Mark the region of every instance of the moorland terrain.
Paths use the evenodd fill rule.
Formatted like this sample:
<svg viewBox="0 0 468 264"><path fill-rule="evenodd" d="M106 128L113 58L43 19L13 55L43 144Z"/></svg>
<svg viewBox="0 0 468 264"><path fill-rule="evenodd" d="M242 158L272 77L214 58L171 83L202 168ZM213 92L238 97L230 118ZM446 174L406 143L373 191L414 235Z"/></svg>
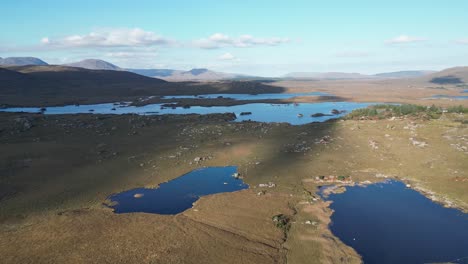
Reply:
<svg viewBox="0 0 468 264"><path fill-rule="evenodd" d="M325 92L332 95L267 101L278 103L331 101L349 101L412 104L435 107L387 106L355 111L343 118L297 126L284 123L232 122L235 116L231 113L207 115L102 115L90 114L68 115L46 115L38 113L0 113L0 251L6 263L237 263L361 263L360 256L331 233L329 227L331 211L317 193L321 185L375 182L390 178L402 180L414 189L443 205L468 211L468 136L467 101L432 96L438 94L457 97L468 84L468 68L454 68L414 78L339 80L225 80L213 82L169 82L124 71L88 70L70 66L16 66L0 68L0 106L47 106L124 101L146 103L162 102L161 95L224 93L274 93ZM140 213L116 214L106 205L108 197L112 194L138 187L153 187L200 167L235 165L250 189L201 197L192 208L177 215L163 215ZM221 98L204 100L176 99L178 103L191 105L242 104L247 102L229 102ZM281 225L271 219L281 214L287 220ZM141 98L155 96L150 100L141 102ZM326 183L320 180L324 177L331 180Z"/></svg>

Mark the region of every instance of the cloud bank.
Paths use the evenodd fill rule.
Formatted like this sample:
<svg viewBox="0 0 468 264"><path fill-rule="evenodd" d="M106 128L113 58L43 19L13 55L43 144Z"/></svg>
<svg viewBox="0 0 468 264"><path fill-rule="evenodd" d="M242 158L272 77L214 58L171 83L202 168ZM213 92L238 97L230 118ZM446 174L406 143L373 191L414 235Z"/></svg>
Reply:
<svg viewBox="0 0 468 264"><path fill-rule="evenodd" d="M121 28L117 29L102 29L83 35L72 35L61 38L53 38L45 37L40 40L41 44L45 46L68 48L87 48L110 47L133 47L137 46L141 47L150 46L163 45L171 43L171 40L158 35L155 33L150 31L146 31L139 28L135 28L131 29L127 28Z"/></svg>
<svg viewBox="0 0 468 264"><path fill-rule="evenodd" d="M274 46L290 42L290 38L280 38L276 37L270 38L260 38L254 37L250 35L242 35L238 37L234 38L224 34L220 33L216 33L206 38L204 38L193 41L193 44L197 47L204 49L217 49L225 47L229 47L244 48L256 46Z"/></svg>

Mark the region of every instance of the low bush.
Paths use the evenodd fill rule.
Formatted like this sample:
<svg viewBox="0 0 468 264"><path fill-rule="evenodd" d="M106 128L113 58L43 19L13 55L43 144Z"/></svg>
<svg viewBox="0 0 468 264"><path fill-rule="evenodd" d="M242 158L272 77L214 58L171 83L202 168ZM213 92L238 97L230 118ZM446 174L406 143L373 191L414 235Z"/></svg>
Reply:
<svg viewBox="0 0 468 264"><path fill-rule="evenodd" d="M354 110L345 117L347 119L372 118L376 118L380 119L392 117L409 116L431 119L436 119L440 117L443 112L454 113L468 113L468 108L461 106L453 106L446 109L433 105L429 107L425 106L410 104L392 105L394 104L380 104L367 107L368 108L358 109Z"/></svg>

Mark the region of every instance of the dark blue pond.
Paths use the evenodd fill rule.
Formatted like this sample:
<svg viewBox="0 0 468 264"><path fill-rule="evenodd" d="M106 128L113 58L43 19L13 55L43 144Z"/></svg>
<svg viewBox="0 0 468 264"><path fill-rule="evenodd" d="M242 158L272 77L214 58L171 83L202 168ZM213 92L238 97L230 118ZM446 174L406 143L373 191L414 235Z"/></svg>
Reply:
<svg viewBox="0 0 468 264"><path fill-rule="evenodd" d="M328 199L333 201L330 207L334 210L332 217L331 231L345 243L353 248L363 257L364 263L376 263L380 264L391 263L409 263L413 264L422 263L439 263L443 262L460 263L468 263L468 215L454 209L446 208L433 202L421 194L411 189L406 188L402 182L396 181L370 185L366 187L347 187L347 191L341 194L331 194Z"/></svg>
<svg viewBox="0 0 468 264"><path fill-rule="evenodd" d="M123 213L140 212L160 214L176 214L184 211L192 207L192 204L202 196L211 194L236 191L249 188L242 180L232 176L238 169L234 166L229 166L225 167L211 167L198 169L184 175L168 182L160 184L159 188L155 189L140 188L134 189L113 195L108 198L118 204L111 206L115 213ZM139 198L134 196L142 196Z"/></svg>

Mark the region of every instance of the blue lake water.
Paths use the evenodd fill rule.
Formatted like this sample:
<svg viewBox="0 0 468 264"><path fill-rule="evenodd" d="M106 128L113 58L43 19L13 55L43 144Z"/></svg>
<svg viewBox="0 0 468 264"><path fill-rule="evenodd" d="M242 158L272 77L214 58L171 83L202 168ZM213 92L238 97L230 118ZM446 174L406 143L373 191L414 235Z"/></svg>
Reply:
<svg viewBox="0 0 468 264"><path fill-rule="evenodd" d="M349 112L355 109L368 107L372 103L338 102L323 102L321 103L278 104L255 103L231 106L214 106L210 107L198 106L193 106L189 108L178 107L174 108L167 107L161 108L162 104L151 104L143 106L116 105L112 103L89 105L75 105L51 107L47 107L44 114L80 114L84 113L103 114L133 114L152 115L175 114L202 114L225 113L235 113L237 117L236 121L239 122L247 120L262 122L286 122L295 125L299 125L314 122L322 122L327 120L345 115L346 113L331 116L311 117L312 114L321 113L330 114L333 109L342 110ZM35 113L40 111L39 107L15 107L0 109L0 111L7 112L28 112ZM253 114L247 115L239 115L243 112L250 112Z"/></svg>
<svg viewBox="0 0 468 264"><path fill-rule="evenodd" d="M444 95L438 94L440 95L433 95L432 98L443 99L447 99L464 100L468 100L468 96L456 96Z"/></svg>
<svg viewBox="0 0 468 264"><path fill-rule="evenodd" d="M110 200L117 203L113 208L115 213L123 213L140 212L160 214L176 214L184 211L192 207L192 204L202 196L219 193L236 191L249 188L242 180L232 176L238 169L234 166L228 166L226 167L211 167L198 169L184 175L168 182L160 184L159 188L155 189L140 188L134 189L113 195L109 197ZM142 198L135 198L134 194L142 194Z"/></svg>
<svg viewBox="0 0 468 264"><path fill-rule="evenodd" d="M406 188L404 183L397 181L388 181L390 182L373 184L366 187L357 186L347 187L347 191L341 194L331 194L327 199L333 201L330 207L334 210L332 217L331 231L345 243L353 248L363 257L364 263L392 264L397 263L401 264L410 263L439 263L443 262L460 263L468 263L468 214L464 214L456 209L446 208L433 202L421 194L411 189Z"/></svg>
<svg viewBox="0 0 468 264"><path fill-rule="evenodd" d="M311 92L309 93L285 93L263 94L214 94L192 95L168 96L163 96L162 99L215 99L220 97L233 99L236 100L254 100L277 99L290 99L295 97L314 96L331 96L333 95L328 93L322 92Z"/></svg>

